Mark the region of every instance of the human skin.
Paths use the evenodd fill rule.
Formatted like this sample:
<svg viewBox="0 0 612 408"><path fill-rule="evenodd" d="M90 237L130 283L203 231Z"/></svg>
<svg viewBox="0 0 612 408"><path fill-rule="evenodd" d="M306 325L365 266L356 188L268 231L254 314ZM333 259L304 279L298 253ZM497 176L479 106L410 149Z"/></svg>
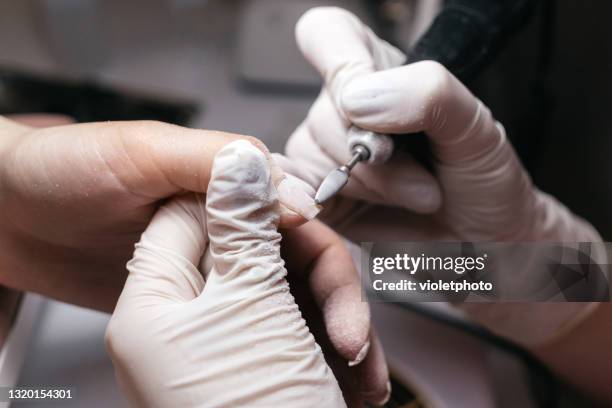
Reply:
<svg viewBox="0 0 612 408"><path fill-rule="evenodd" d="M255 138L220 132L188 129L163 123L147 121L67 124L68 118L29 116L20 118L22 124L0 117L0 248L0 283L12 288L37 292L70 303L105 311L112 311L126 277L125 265L132 255L133 247L161 202L172 196L186 191L205 192L210 178L210 167L215 153L226 144L240 138L245 138L267 153L265 146ZM301 216L285 208L281 222L283 226L295 226L305 221ZM276 178L283 178L282 171L276 169ZM23 122L38 126L51 125L51 127L31 127Z"/></svg>

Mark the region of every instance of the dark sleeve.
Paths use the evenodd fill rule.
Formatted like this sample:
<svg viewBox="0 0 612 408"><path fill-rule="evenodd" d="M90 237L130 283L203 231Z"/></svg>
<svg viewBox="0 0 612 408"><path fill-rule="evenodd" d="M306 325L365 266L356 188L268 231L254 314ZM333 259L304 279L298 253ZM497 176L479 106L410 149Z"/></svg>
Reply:
<svg viewBox="0 0 612 408"><path fill-rule="evenodd" d="M499 52L511 36L524 25L528 22L533 13L538 0L446 0L442 9L430 27L409 52L409 63L424 60L434 60L441 63L462 81L468 81L482 70Z"/></svg>

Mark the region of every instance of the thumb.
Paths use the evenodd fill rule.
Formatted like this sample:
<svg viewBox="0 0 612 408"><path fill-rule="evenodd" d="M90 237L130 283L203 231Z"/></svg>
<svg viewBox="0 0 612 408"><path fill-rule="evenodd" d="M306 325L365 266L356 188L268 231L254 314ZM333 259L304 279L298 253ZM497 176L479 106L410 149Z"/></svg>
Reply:
<svg viewBox="0 0 612 408"><path fill-rule="evenodd" d="M279 222L279 208L276 191L271 176L270 168L265 155L251 144L245 141L236 141L227 145L217 153L213 165L206 203L207 223L213 267L210 276L210 284L223 283L220 287L239 292L239 288L229 289L231 281L245 289L259 283L269 282L271 278L280 281L285 277L285 270L280 255L279 245L281 237L277 229Z"/></svg>

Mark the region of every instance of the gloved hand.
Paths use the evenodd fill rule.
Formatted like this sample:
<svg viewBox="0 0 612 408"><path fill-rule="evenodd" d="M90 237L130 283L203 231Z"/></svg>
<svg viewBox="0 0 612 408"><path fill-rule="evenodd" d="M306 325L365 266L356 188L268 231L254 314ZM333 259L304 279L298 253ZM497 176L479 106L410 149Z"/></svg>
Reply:
<svg viewBox="0 0 612 408"><path fill-rule="evenodd" d="M156 122L112 122L57 126L38 129L0 117L0 256L0 284L21 290L33 291L68 302L109 311L113 309L126 277L125 264L131 256L135 244L162 200L185 191L206 192L213 155L224 145L243 136L224 133L189 129ZM286 209L282 217L286 225L304 222L303 217ZM300 197L290 180L283 184L283 193L293 199ZM316 210L310 200L301 211L310 218ZM279 168L274 172L276 181L279 185L284 176ZM48 118L42 122L55 125L63 122ZM41 120L30 117L27 122L41 124ZM262 144L253 138L248 138L254 143ZM284 203L291 208L296 203Z"/></svg>
<svg viewBox="0 0 612 408"><path fill-rule="evenodd" d="M190 194L174 199L159 210L144 233L128 266L129 276L107 330L107 346L114 363L118 379L133 404L146 407L237 406L286 407L345 406L342 393L289 290L284 263L280 253L279 218L276 189L271 179L269 165L263 153L248 142L236 141L226 146L216 155L206 197ZM358 275L341 240L321 223L313 222L287 232L283 239L291 274L301 276L311 288L313 297L322 312L327 334L336 354L347 360L364 360L352 370L355 375L343 390L349 406L359 406L363 398L379 403L388 397L387 371L379 345L374 340L369 347L369 312L367 303L361 301ZM307 317L310 326L317 326L317 320ZM353 394L357 386L363 393ZM331 361L337 358L326 354Z"/></svg>
<svg viewBox="0 0 612 408"><path fill-rule="evenodd" d="M348 127L351 123L368 130L399 135L425 131L430 140L434 158L435 178L406 154L400 154L383 166L358 165L340 197L326 205L323 218L348 238L355 241L396 240L535 241L539 240L583 242L602 240L593 228L553 198L535 188L506 137L503 127L493 119L489 110L441 65L429 60L401 67L405 58L402 53L377 37L352 14L337 8L318 8L307 12L298 23L296 30L298 44L307 59L320 73L325 81L324 87L305 121L290 138L286 150L288 159L277 158L284 170L308 181L315 189L329 172L351 158L346 143ZM524 343L536 343L548 340L572 327L592 310L593 304L465 305L472 316L500 333Z"/></svg>

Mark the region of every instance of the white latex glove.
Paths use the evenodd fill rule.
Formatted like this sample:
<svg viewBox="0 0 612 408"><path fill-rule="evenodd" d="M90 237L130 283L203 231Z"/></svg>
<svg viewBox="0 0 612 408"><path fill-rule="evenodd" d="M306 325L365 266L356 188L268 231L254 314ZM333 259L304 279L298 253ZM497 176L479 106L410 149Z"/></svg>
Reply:
<svg viewBox="0 0 612 408"><path fill-rule="evenodd" d="M290 138L286 150L289 160L277 158L284 170L308 181L315 189L329 171L346 162L350 155L346 143L348 127L351 123L369 130L391 134L407 134L425 131L431 142L434 158L435 178L406 155L399 155L387 164L379 166L358 165L340 197L327 205L322 217L352 241L395 240L536 241L540 240L580 242L601 240L596 231L553 198L535 188L507 139L503 127L493 119L489 110L441 65L430 61L401 66L405 59L401 52L378 38L351 13L337 8L317 8L306 13L298 23L296 30L298 44L307 59L325 79L325 86L305 121ZM527 344L544 342L565 332L590 313L595 305L587 303L465 305L471 316L497 332Z"/></svg>
<svg viewBox="0 0 612 408"><path fill-rule="evenodd" d="M134 406L178 407L283 406L291 407L346 406L341 391L289 290L284 263L280 253L279 210L276 192L265 155L247 141L236 141L224 147L215 157L205 205L202 196L191 194L174 199L159 210L137 245L134 257L128 264L129 276L107 330L107 346L114 363L118 380ZM294 256L289 265L300 264L312 289L314 299L321 307L328 337L337 354L345 359L363 361L353 369L360 373L361 398L387 399L387 372L379 344L369 347L369 309L359 296L359 280L341 240L320 223L313 222L286 233L287 248ZM360 400L346 391L347 401Z"/></svg>

